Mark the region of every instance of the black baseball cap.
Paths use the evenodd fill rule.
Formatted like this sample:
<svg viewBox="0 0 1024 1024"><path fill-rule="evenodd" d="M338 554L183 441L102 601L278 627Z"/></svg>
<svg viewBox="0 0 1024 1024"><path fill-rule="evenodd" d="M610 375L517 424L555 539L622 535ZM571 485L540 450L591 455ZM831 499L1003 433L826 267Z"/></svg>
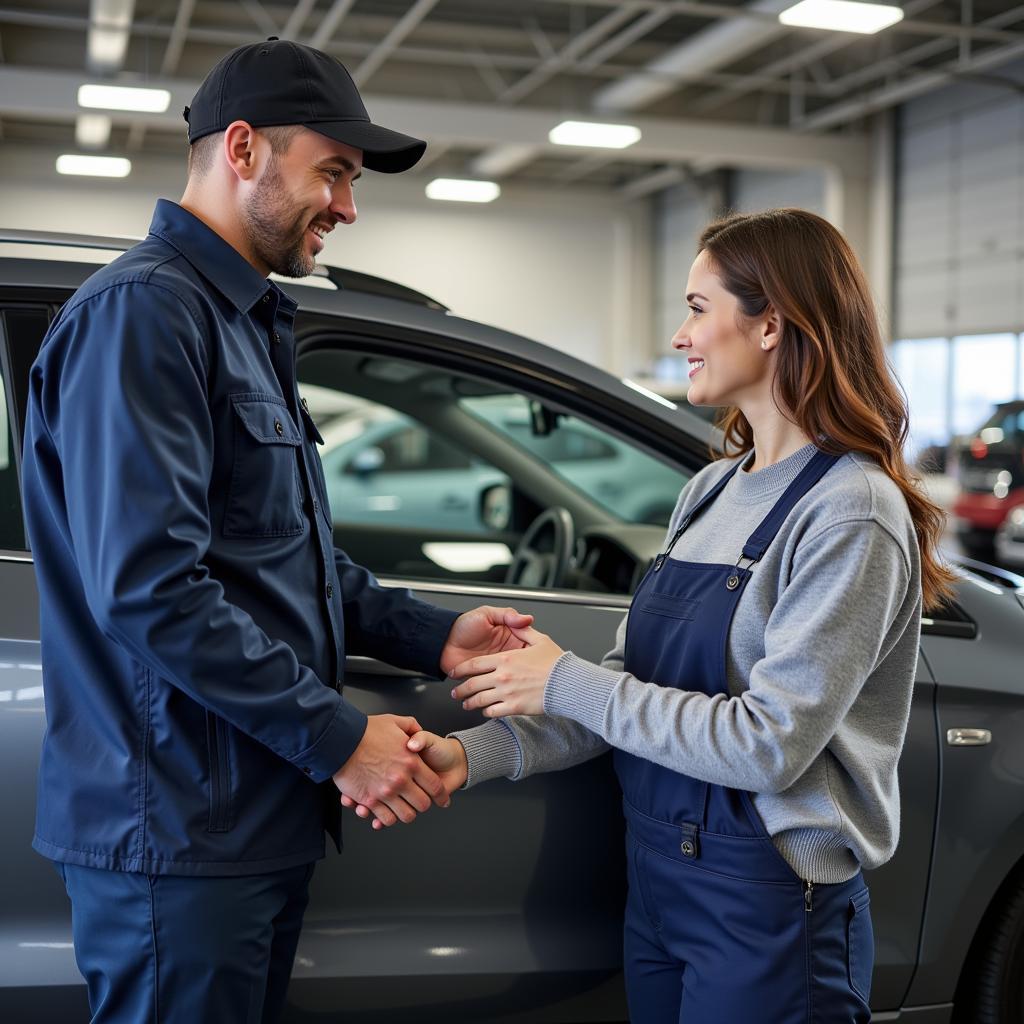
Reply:
<svg viewBox="0 0 1024 1024"><path fill-rule="evenodd" d="M425 152L426 142L371 123L352 76L339 61L323 52L301 44L272 37L264 42L242 46L229 53L211 70L184 112L190 144L204 136L225 130L234 120L245 120L253 126L303 125L334 140L361 149L365 168L390 174L410 169Z"/></svg>

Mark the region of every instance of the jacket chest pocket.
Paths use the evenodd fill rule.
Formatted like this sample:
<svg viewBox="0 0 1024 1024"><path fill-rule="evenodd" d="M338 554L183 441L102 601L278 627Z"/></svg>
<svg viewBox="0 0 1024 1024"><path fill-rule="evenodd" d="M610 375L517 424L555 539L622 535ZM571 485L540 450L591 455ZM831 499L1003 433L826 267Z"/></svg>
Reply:
<svg viewBox="0 0 1024 1024"><path fill-rule="evenodd" d="M246 394L231 396L234 425L234 451L232 473L226 505L223 531L226 536L245 537L293 536L303 533L305 525L298 465L301 436L284 402L274 396Z"/></svg>

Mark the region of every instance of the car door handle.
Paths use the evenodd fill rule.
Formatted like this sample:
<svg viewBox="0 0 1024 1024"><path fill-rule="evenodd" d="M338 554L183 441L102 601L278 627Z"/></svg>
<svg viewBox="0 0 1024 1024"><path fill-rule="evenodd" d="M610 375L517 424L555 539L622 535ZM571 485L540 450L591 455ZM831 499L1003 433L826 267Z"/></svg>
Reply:
<svg viewBox="0 0 1024 1024"><path fill-rule="evenodd" d="M360 656L345 656L345 668L346 678L353 676L383 676L399 678L422 678L425 674L418 671L399 668L370 657Z"/></svg>
<svg viewBox="0 0 1024 1024"><path fill-rule="evenodd" d="M954 746L975 746L986 745L991 742L992 736L990 730L971 728L952 728L947 731L947 744Z"/></svg>

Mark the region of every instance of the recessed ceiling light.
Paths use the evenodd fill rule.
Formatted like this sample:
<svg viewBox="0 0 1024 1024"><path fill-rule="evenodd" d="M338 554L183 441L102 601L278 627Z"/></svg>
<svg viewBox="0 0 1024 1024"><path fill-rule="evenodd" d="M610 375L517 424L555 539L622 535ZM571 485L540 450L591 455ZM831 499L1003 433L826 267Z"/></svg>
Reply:
<svg viewBox="0 0 1024 1024"><path fill-rule="evenodd" d="M499 197L501 193L499 185L491 181L460 179L439 178L430 182L426 187L426 194L429 198L437 200L456 201L483 203L491 202Z"/></svg>
<svg viewBox="0 0 1024 1024"><path fill-rule="evenodd" d="M561 145L622 149L634 144L642 137L639 129L630 125L595 123L569 120L561 123L549 132L549 141Z"/></svg>
<svg viewBox="0 0 1024 1024"><path fill-rule="evenodd" d="M112 126L110 117L103 114L79 114L76 119L75 131L76 143L80 148L93 149L103 149L109 142Z"/></svg>
<svg viewBox="0 0 1024 1024"><path fill-rule="evenodd" d="M164 113L168 108L171 96L169 91L162 89L86 84L79 87L77 99L81 107L141 112Z"/></svg>
<svg viewBox="0 0 1024 1024"><path fill-rule="evenodd" d="M57 157L56 166L58 173L66 175L77 175L122 178L127 176L131 170L131 162L125 158L70 154L65 154Z"/></svg>
<svg viewBox="0 0 1024 1024"><path fill-rule="evenodd" d="M873 34L902 20L904 14L900 8L883 4L856 2L852 0L803 0L779 14L779 20L785 25L869 34Z"/></svg>

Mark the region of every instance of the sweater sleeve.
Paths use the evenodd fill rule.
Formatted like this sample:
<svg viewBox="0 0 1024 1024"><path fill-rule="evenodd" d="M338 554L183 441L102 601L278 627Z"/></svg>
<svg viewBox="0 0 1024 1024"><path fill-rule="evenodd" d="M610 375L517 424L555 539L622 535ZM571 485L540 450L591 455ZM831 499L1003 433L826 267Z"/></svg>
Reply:
<svg viewBox="0 0 1024 1024"><path fill-rule="evenodd" d="M482 725L448 734L458 739L466 750L468 767L466 789L489 779L503 777L518 781L535 773L565 769L598 756L609 749L609 743L586 724L581 723L568 716L549 713L538 717L515 716L487 721ZM600 666L590 666L614 674L622 671L625 653L625 639L628 616L624 616L617 630L615 645L603 658ZM686 498L692 489L689 484L682 490L669 524L667 538L671 538L681 520Z"/></svg>
<svg viewBox="0 0 1024 1024"><path fill-rule="evenodd" d="M610 749L610 744L590 727L566 716L549 713L538 717L516 716L491 720L480 726L450 734L460 740L467 752L468 772L466 788L491 778L505 777L518 781L536 773L566 769L596 757ZM621 673L624 660L625 638L628 616L624 616L617 630L615 646L603 658L600 666L593 666L598 672Z"/></svg>
<svg viewBox="0 0 1024 1024"><path fill-rule="evenodd" d="M889 531L875 520L858 518L833 523L801 543L794 558L790 578L765 626L765 656L753 666L748 689L738 696L709 695L641 680L623 671L594 665L566 652L554 666L545 691L545 712L572 718L615 746L671 769L713 783L759 793L783 792L803 773L831 739L872 671L911 622L917 604L908 593L911 572L901 547Z"/></svg>

